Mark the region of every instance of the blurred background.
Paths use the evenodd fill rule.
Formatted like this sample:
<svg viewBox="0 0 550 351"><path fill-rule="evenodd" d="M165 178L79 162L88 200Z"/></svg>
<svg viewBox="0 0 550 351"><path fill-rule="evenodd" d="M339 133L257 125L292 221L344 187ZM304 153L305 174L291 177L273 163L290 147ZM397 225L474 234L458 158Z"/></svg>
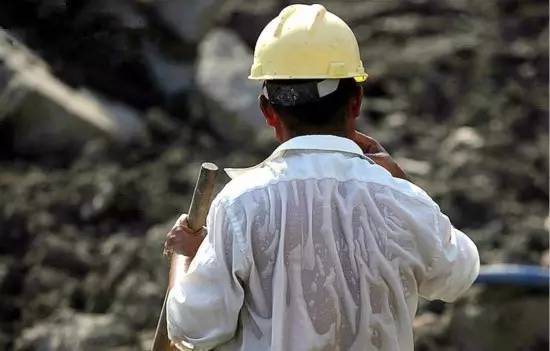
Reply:
<svg viewBox="0 0 550 351"><path fill-rule="evenodd" d="M258 83L246 81L256 38L265 24L292 0L1 0L0 9L0 350L149 350L166 286L167 263L161 255L164 236L179 214L187 209L200 162L213 161L222 166L249 166L265 158L276 145L257 108ZM483 264L516 263L549 267L548 220L548 2L540 0L336 0L321 3L348 22L358 39L368 73L360 128L382 142L418 185L432 195L456 226L470 235L479 247ZM456 304L422 301L415 323L416 350L548 350L548 289L476 285Z"/></svg>

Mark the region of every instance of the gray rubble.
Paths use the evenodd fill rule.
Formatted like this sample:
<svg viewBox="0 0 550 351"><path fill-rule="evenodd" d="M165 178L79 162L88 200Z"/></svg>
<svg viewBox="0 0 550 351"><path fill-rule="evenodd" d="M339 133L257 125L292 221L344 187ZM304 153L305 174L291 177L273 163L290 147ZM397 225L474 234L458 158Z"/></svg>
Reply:
<svg viewBox="0 0 550 351"><path fill-rule="evenodd" d="M0 350L149 350L166 286L167 263L161 254L164 236L179 214L187 208L199 164L210 160L222 167L250 166L264 159L274 147L272 131L265 127L256 104L260 86L247 80L254 42L264 24L289 2L276 0L257 2L234 0L179 0L0 1L0 25L18 40L0 34ZM494 0L466 2L460 0L380 1L334 1L324 4L347 21L358 38L369 76L359 122L363 131L377 138L435 200L456 226L471 236L480 248L482 264L504 262L548 266L548 149L548 3L536 0ZM548 290L477 286L455 304L422 301L414 324L416 349L425 351L490 350L548 350Z"/></svg>

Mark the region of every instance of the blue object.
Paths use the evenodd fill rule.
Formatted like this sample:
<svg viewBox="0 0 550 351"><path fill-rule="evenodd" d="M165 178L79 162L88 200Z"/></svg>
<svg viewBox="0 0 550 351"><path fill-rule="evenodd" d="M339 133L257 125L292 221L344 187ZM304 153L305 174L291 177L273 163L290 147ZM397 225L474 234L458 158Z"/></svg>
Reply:
<svg viewBox="0 0 550 351"><path fill-rule="evenodd" d="M531 265L498 264L497 264L493 265L485 265L480 268L480 273L474 284L504 285L508 285L530 287L548 287L550 280L550 270L544 267Z"/></svg>

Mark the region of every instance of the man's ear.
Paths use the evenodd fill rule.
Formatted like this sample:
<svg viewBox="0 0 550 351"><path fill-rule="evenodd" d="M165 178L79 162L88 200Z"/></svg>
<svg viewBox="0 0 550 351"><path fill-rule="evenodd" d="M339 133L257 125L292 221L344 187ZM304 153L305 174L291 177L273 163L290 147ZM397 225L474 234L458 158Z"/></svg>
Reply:
<svg viewBox="0 0 550 351"><path fill-rule="evenodd" d="M352 97L351 98L349 105L349 115L353 117L353 118L357 118L359 116L361 107L363 93L363 89L361 86L357 86Z"/></svg>
<svg viewBox="0 0 550 351"><path fill-rule="evenodd" d="M259 102L260 108L268 126L273 127L278 127L280 123L280 121L278 117L276 112L271 105L270 105L265 96L259 96Z"/></svg>

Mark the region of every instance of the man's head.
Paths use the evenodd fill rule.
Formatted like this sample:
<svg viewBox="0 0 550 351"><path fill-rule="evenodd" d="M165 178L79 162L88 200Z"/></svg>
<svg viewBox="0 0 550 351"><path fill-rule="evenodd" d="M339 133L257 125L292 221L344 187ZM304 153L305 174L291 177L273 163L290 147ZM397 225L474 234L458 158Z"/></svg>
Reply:
<svg viewBox="0 0 550 351"><path fill-rule="evenodd" d="M295 136L313 134L329 134L343 136L349 136L355 129L355 120L359 113L361 102L362 90L352 77L338 80L269 80L264 83L263 91L260 97L260 106L268 125L274 128L278 141L284 141Z"/></svg>
<svg viewBox="0 0 550 351"><path fill-rule="evenodd" d="M321 5L307 5L295 4L287 7L264 28L257 41L254 53L254 60L249 78L264 81L264 88L259 102L269 125L275 127L279 140L285 140L296 135L322 133L327 134L346 135L358 114L360 105L361 89L357 84L366 80L367 76L360 58L357 41L352 31L342 19L327 10Z"/></svg>

